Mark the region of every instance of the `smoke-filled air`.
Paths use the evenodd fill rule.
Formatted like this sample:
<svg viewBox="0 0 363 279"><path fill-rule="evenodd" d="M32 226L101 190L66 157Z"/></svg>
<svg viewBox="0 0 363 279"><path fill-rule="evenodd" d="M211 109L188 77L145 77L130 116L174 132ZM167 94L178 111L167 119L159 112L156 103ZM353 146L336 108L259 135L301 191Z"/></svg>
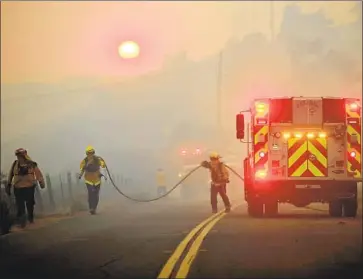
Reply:
<svg viewBox="0 0 363 279"><path fill-rule="evenodd" d="M44 173L49 173L57 187L59 174L71 172L73 180L78 172L87 146L93 146L97 154L105 160L119 187L129 194L150 198L156 195L156 171L160 168L165 171L168 188L175 184L182 175L181 164L190 159L193 165L206 160L210 151L216 151L242 172L242 159L246 154L246 147L235 138L235 114L248 108L250 103L255 97L292 96L343 96L360 97L362 85L362 3L357 1L312 2L308 1L174 2L62 2L1 2L1 170L6 174L15 158L14 151L18 148L25 148ZM110 184L102 188L102 195L115 196L115 190ZM204 171L206 184L205 198L208 199L208 173ZM199 157L184 159L185 154ZM63 183L68 183L64 174Z"/></svg>

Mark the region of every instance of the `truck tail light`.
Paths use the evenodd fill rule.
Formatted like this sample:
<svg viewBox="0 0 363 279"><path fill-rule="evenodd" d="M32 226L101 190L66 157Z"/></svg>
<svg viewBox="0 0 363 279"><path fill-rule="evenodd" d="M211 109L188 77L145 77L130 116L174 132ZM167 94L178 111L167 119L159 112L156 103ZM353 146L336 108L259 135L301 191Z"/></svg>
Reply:
<svg viewBox="0 0 363 279"><path fill-rule="evenodd" d="M351 151L349 155L351 156L349 157L355 158L356 156L356 152L352 151L352 153Z"/></svg>
<svg viewBox="0 0 363 279"><path fill-rule="evenodd" d="M318 134L319 138L326 138L326 133L325 132L321 132Z"/></svg>
<svg viewBox="0 0 363 279"><path fill-rule="evenodd" d="M289 139L291 137L291 133L287 132L283 133L284 140L285 139Z"/></svg>
<svg viewBox="0 0 363 279"><path fill-rule="evenodd" d="M307 136L310 140L311 139L315 137L315 134L313 133L308 133Z"/></svg>
<svg viewBox="0 0 363 279"><path fill-rule="evenodd" d="M266 105L263 103L260 103L256 104L256 111L259 113L264 113L266 110Z"/></svg>
<svg viewBox="0 0 363 279"><path fill-rule="evenodd" d="M257 170L255 174L256 178L265 178L267 176L267 172L264 170Z"/></svg>
<svg viewBox="0 0 363 279"><path fill-rule="evenodd" d="M355 102L349 104L349 108L351 112L357 112L359 109L359 105Z"/></svg>
<svg viewBox="0 0 363 279"><path fill-rule="evenodd" d="M259 154L260 159L261 158L265 157L266 153L265 155L265 152L261 151Z"/></svg>
<svg viewBox="0 0 363 279"><path fill-rule="evenodd" d="M296 133L294 134L295 138L301 139L303 137L302 133Z"/></svg>

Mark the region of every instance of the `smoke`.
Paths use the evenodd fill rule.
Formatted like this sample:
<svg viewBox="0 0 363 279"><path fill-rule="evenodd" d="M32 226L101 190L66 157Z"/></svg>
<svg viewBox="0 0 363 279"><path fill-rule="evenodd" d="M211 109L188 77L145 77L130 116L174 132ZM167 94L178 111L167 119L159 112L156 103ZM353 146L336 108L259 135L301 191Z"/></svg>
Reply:
<svg viewBox="0 0 363 279"><path fill-rule="evenodd" d="M243 155L245 147L235 140L235 114L247 108L254 98L280 96L343 96L360 97L362 82L362 24L361 5L360 1L353 8L345 12L345 18L356 18L352 21L336 23L331 19L332 15L320 10L307 10L303 6L292 3L286 6L276 28L276 33L273 39L264 32L251 33L241 36L239 21L235 21L233 28L225 30L229 37L222 50L222 56L207 41L209 56L198 57L187 51L165 57L162 69L132 78L125 78L99 83L92 79L74 77L57 84L30 84L2 85L1 152L1 167L6 170L13 159L13 151L20 147L28 148L30 156L38 161L43 169L50 172L77 171L87 145L94 145L98 154L106 158L114 173L132 177L135 184L141 184L153 188L154 173L157 168L174 163L179 159L173 153L187 141L210 149L215 148L222 153L231 151L239 156ZM218 105L222 108L223 133L218 129L217 120ZM231 17L238 16L242 6L231 13L226 7L223 13L229 12ZM220 57L222 57L222 69L219 77L218 66ZM220 89L221 103L217 103L217 95ZM222 39L214 46L223 45ZM257 25L261 24L260 20L255 20ZM221 76L220 88L217 82ZM105 77L109 80L114 77Z"/></svg>

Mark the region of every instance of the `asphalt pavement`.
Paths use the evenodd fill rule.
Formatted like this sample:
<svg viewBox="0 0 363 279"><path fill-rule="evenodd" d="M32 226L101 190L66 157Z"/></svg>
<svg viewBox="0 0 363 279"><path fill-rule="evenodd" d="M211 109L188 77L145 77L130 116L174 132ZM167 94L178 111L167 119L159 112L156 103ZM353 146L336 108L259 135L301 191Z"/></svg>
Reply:
<svg viewBox="0 0 363 279"><path fill-rule="evenodd" d="M209 201L186 202L176 199L166 199L157 202L149 203L120 203L100 210L98 215L81 214L44 225L27 229L0 237L0 275L1 279L24 278L101 278L162 278L166 277L189 278L293 278L297 277L326 278L336 275L344 268L344 278L361 278L348 274L353 270L357 272L362 250L362 215L354 219L335 219L328 217L326 212L307 209L298 209L288 205L281 206L281 216L269 219L254 219L247 216L246 206L243 202L229 214L221 213L211 215ZM318 205L319 210L325 208ZM236 200L233 205L239 205Z"/></svg>

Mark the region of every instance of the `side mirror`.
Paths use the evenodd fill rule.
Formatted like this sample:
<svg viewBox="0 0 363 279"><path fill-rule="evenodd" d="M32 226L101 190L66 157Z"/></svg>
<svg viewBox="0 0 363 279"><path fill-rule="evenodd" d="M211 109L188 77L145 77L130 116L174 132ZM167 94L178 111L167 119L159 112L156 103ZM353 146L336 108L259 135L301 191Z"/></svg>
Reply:
<svg viewBox="0 0 363 279"><path fill-rule="evenodd" d="M236 135L237 139L241 139L240 140L244 139L244 133L245 129L244 116L243 114L237 114L236 117Z"/></svg>

